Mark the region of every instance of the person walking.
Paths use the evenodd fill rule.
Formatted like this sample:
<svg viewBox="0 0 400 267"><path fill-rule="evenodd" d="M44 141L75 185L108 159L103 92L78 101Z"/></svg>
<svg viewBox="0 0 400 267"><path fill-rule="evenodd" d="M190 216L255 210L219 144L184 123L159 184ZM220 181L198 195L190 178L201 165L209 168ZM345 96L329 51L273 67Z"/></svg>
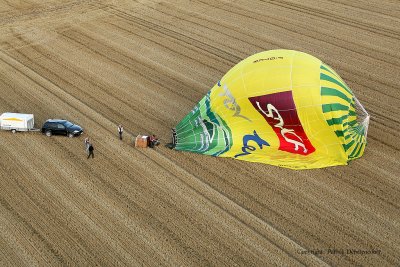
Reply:
<svg viewBox="0 0 400 267"><path fill-rule="evenodd" d="M122 135L124 130L122 125L119 125L118 128L119 139L122 140Z"/></svg>
<svg viewBox="0 0 400 267"><path fill-rule="evenodd" d="M89 137L86 137L84 140L85 151L87 151L90 143L90 141Z"/></svg>
<svg viewBox="0 0 400 267"><path fill-rule="evenodd" d="M91 155L93 159L94 157L94 148L92 144L90 143L89 143L87 151L88 151L88 155L87 159L91 158L90 157Z"/></svg>

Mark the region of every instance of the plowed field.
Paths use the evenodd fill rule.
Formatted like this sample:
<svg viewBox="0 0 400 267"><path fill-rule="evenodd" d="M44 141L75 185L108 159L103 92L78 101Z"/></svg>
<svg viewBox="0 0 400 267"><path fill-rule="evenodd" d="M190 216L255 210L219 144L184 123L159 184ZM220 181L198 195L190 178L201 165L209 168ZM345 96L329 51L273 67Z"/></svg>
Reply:
<svg viewBox="0 0 400 267"><path fill-rule="evenodd" d="M12 1L0 0L0 112L34 113L37 128L48 118L66 118L84 127L85 135L78 138L48 137L35 132L13 134L7 131L0 131L0 266L160 266L327 266L400 266L400 256L400 3L392 0L329 1L295 0L260 1L188 0L164 1L148 0L128 1L30 0ZM226 72L241 60L254 53L278 48L300 50L318 57L336 70L352 89L371 116L367 148L363 157L346 166L304 171L296 171L265 165L174 151L161 145L155 149L140 149L132 147L132 138L138 134L157 133L163 144L170 141L170 131ZM95 159L86 159L83 140L86 135L91 138L95 148ZM117 139L117 124L125 127L124 141Z"/></svg>

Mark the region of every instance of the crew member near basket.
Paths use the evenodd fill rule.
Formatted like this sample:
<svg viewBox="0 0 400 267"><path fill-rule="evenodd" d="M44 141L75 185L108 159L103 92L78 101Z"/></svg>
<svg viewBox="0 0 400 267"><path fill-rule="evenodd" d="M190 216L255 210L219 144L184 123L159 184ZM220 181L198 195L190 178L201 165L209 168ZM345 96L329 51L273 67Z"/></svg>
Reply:
<svg viewBox="0 0 400 267"><path fill-rule="evenodd" d="M156 146L160 144L160 143L158 139L158 138L153 134L149 136L149 145L152 149L153 148Z"/></svg>
<svg viewBox="0 0 400 267"><path fill-rule="evenodd" d="M119 139L122 140L123 130L124 132L123 126L121 125L119 125L118 128Z"/></svg>
<svg viewBox="0 0 400 267"><path fill-rule="evenodd" d="M88 155L87 159L91 158L90 157L91 155L93 159L94 157L94 148L92 144L90 143L89 142L88 149Z"/></svg>
<svg viewBox="0 0 400 267"><path fill-rule="evenodd" d="M89 137L86 137L84 140L85 151L87 151L90 143L90 141Z"/></svg>

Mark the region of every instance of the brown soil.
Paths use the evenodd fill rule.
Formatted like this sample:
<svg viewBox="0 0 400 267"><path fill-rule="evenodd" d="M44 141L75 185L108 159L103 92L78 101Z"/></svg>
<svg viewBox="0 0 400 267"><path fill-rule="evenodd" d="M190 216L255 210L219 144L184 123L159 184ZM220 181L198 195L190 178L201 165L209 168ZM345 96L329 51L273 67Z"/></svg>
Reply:
<svg viewBox="0 0 400 267"><path fill-rule="evenodd" d="M38 128L47 118L65 118L82 125L95 146L95 158L87 161L82 138L47 137L37 133L20 133L0 132L0 266L51 266L64 265L93 266L157 265L176 266L325 266L400 266L400 142L400 10L398 1L384 0L362 1L328 0L225 1L197 0L157 1L153 0L125 1L34 0L18 1L0 0L0 112L34 113ZM161 146L154 149L137 149L132 146L132 137L138 134L157 133L164 144L170 140L170 130L228 70L242 59L257 52L277 48L294 49L310 53L333 67L349 85L371 115L367 148L363 157L346 166L304 171L294 171L271 166L173 151ZM118 140L116 127L121 122L126 131L123 142ZM369 254L348 254L347 249L370 251Z"/></svg>

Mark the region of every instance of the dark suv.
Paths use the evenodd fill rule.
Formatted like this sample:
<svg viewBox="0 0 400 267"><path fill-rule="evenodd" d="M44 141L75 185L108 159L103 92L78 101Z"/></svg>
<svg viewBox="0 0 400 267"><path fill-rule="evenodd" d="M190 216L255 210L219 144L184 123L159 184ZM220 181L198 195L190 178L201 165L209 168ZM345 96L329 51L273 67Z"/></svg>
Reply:
<svg viewBox="0 0 400 267"><path fill-rule="evenodd" d="M43 134L46 134L46 136L59 135L65 135L69 137L79 136L83 133L83 129L79 126L72 123L66 120L54 119L50 119L45 122L41 130Z"/></svg>

